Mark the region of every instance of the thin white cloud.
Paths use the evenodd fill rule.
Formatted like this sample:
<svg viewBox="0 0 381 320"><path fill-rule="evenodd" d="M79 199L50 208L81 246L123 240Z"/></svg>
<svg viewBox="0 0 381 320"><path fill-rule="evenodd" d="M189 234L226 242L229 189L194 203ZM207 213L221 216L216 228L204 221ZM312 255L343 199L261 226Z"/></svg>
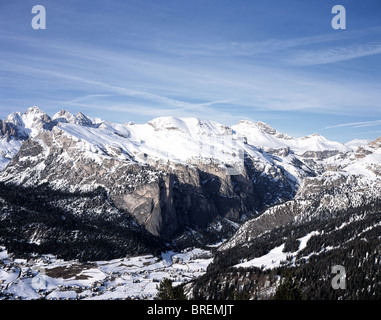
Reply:
<svg viewBox="0 0 381 320"><path fill-rule="evenodd" d="M355 46L351 46L330 48L323 50L311 51L313 50L303 51L299 51L290 58L286 59L287 62L293 65L304 66L318 65L327 64L359 58L379 54L381 54L381 43L375 43L373 44L363 44Z"/></svg>
<svg viewBox="0 0 381 320"><path fill-rule="evenodd" d="M344 33L330 33L294 38L287 38L283 39L273 38L255 41L237 41L227 42L211 41L199 43L187 43L157 39L151 39L149 44L152 44L153 48L160 51L177 55L188 56L251 56L259 54L273 53L279 51L306 46L359 38L366 36L373 35L381 33L381 27L368 28L355 30L348 30Z"/></svg>
<svg viewBox="0 0 381 320"><path fill-rule="evenodd" d="M353 127L357 128L364 127L369 127L374 126L381 125L381 120L375 120L371 121L361 122L357 122L345 123L331 126L327 126L325 129L339 128L344 127Z"/></svg>
<svg viewBox="0 0 381 320"><path fill-rule="evenodd" d="M379 130L375 130L377 131L369 131L365 132L357 133L357 135L366 135L373 134L377 134L381 133L381 131Z"/></svg>

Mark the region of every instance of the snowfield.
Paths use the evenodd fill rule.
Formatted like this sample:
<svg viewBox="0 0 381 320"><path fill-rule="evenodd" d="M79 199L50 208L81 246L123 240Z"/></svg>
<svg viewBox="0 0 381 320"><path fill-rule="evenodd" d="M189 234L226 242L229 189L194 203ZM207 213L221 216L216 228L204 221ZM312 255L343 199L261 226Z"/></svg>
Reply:
<svg viewBox="0 0 381 320"><path fill-rule="evenodd" d="M16 259L6 251L4 247L0 247L0 299L15 299L32 300L37 299L60 300L82 299L86 300L129 299L153 299L157 292L156 286L165 278L170 278L175 286L193 279L205 273L207 267L213 260L209 251L195 248L186 250L180 253L171 251L163 253L161 259L150 255L122 258L109 261L100 261L88 263L81 263L77 261L65 261L50 255L44 255L27 260L23 259Z"/></svg>

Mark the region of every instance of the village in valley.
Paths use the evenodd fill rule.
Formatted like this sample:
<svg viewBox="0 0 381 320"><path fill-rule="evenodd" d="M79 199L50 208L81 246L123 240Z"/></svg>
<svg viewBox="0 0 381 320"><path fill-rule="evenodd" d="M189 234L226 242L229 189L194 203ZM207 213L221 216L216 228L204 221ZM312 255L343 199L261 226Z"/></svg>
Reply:
<svg viewBox="0 0 381 320"><path fill-rule="evenodd" d="M165 278L171 279L175 285L187 282L205 273L207 267L213 259L210 251L194 248L186 249L179 253L171 251L162 253L160 258L148 255L129 257L105 261L83 263L76 260L66 261L59 259L55 256L47 254L27 259L22 259L15 257L4 248L0 246L0 300L32 300L39 299L56 300L113 299L139 299L151 300L155 298L157 291L157 285Z"/></svg>

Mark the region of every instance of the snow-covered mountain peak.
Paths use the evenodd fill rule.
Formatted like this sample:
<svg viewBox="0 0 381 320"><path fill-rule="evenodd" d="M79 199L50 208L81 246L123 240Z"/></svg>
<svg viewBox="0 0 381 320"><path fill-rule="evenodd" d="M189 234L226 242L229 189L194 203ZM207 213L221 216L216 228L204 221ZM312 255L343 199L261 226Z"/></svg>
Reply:
<svg viewBox="0 0 381 320"><path fill-rule="evenodd" d="M370 141L369 140L361 139L354 139L344 144L350 148L354 151L355 151L360 147L366 147Z"/></svg>
<svg viewBox="0 0 381 320"><path fill-rule="evenodd" d="M179 130L184 132L188 131L186 123L181 119L170 116L166 117L160 117L153 119L147 123L150 125L154 128L155 131L166 130Z"/></svg>
<svg viewBox="0 0 381 320"><path fill-rule="evenodd" d="M262 148L266 150L290 148L295 154L301 155L305 155L309 157L321 157L321 152L330 151L324 157L331 155L333 151L345 153L353 150L350 147L338 142L331 141L316 133L303 137L295 139L285 134L279 132L267 124L259 121L256 123L250 121L244 120L232 127L237 133L247 138L248 143L254 146Z"/></svg>
<svg viewBox="0 0 381 320"><path fill-rule="evenodd" d="M33 106L29 108L22 114L22 119L24 123L25 127L32 129L32 126L40 122L50 122L51 120L49 116L46 113L36 106Z"/></svg>
<svg viewBox="0 0 381 320"><path fill-rule="evenodd" d="M5 121L8 123L15 125L16 127L18 126L22 126L23 123L22 118L22 113L20 112L14 112L7 116L7 117Z"/></svg>
<svg viewBox="0 0 381 320"><path fill-rule="evenodd" d="M81 112L78 112L76 116L73 115L73 114L66 110L62 110L58 112L53 116L53 120L56 122L75 124L77 124L83 126L94 127L99 125L104 122L100 119L93 119L85 115Z"/></svg>
<svg viewBox="0 0 381 320"><path fill-rule="evenodd" d="M352 149L344 144L326 139L325 137L316 133L303 137L297 139L297 144L295 147L305 151L313 151L317 152L330 151L336 151L345 153L346 152L352 151Z"/></svg>
<svg viewBox="0 0 381 320"><path fill-rule="evenodd" d="M11 113L6 119L7 123L13 126L19 138L25 139L30 136L34 137L40 133L44 128L45 130L46 125L51 123L51 118L44 112L36 106L31 106L33 107L28 108L24 113L18 112Z"/></svg>
<svg viewBox="0 0 381 320"><path fill-rule="evenodd" d="M68 111L66 110L61 110L54 115L52 119L58 122L75 123L76 117Z"/></svg>
<svg viewBox="0 0 381 320"><path fill-rule="evenodd" d="M45 115L47 114L38 107L34 105L34 106L28 108L24 113L25 116L32 114L37 115Z"/></svg>
<svg viewBox="0 0 381 320"><path fill-rule="evenodd" d="M378 138L368 143L369 144L367 145L373 149L380 149L381 147L381 137Z"/></svg>
<svg viewBox="0 0 381 320"><path fill-rule="evenodd" d="M238 121L237 125L242 126L255 126L255 123L249 120L241 120L239 121Z"/></svg>
<svg viewBox="0 0 381 320"><path fill-rule="evenodd" d="M261 131L272 135L277 133L277 131L268 124L261 121L254 122L249 120L240 120L237 124L237 126L255 129L260 129Z"/></svg>
<svg viewBox="0 0 381 320"><path fill-rule="evenodd" d="M255 124L259 127L265 132L269 134L274 135L277 133L277 130L276 130L266 123L259 121Z"/></svg>
<svg viewBox="0 0 381 320"><path fill-rule="evenodd" d="M289 136L286 134L280 132L275 129L268 124L261 121L254 122L247 120L240 120L236 126L232 126L238 131L236 132L241 132L245 131L248 132L252 131L252 133L269 135L279 139L289 140L293 140L294 138Z"/></svg>
<svg viewBox="0 0 381 320"><path fill-rule="evenodd" d="M226 135L230 135L233 133L232 129L222 124L212 121L198 118L190 117L184 117L180 118L172 117L160 117L152 120L148 122L148 125L152 126L155 131L179 131L184 133L190 136L202 136L206 135L211 136Z"/></svg>
<svg viewBox="0 0 381 320"><path fill-rule="evenodd" d="M75 118L76 118L76 123L81 125L84 126L92 126L94 125L91 119L89 118L81 112L78 112Z"/></svg>
<svg viewBox="0 0 381 320"><path fill-rule="evenodd" d="M299 138L300 141L304 140L308 140L313 141L311 140L318 141L328 141L325 137L320 135L321 134L315 133L302 137Z"/></svg>
<svg viewBox="0 0 381 320"><path fill-rule="evenodd" d="M237 134L246 138L248 143L253 146L266 149L281 149L289 147L295 139L279 132L273 128L269 125L262 122L254 122L247 120L240 120L237 125L232 126L232 128Z"/></svg>
<svg viewBox="0 0 381 320"><path fill-rule="evenodd" d="M36 127L40 127L46 123L52 122L51 121L51 119L46 113L36 106L34 106L27 109L22 116L22 119L25 127L32 130L33 131L35 131Z"/></svg>
<svg viewBox="0 0 381 320"><path fill-rule="evenodd" d="M8 115L5 121L1 121L0 140L0 170L4 168L12 158L18 151L23 141L27 140L30 137L36 137L41 132L46 129L50 129L53 125L50 117L44 112L36 106L32 106L23 113L19 112L14 112Z"/></svg>
<svg viewBox="0 0 381 320"><path fill-rule="evenodd" d="M238 128L239 128L247 130L255 130L263 132L265 132L261 126L261 125L258 125L258 122L254 122L249 120L241 120L235 125L232 126ZM266 124L262 122L261 123L263 128L264 127L268 126L271 128L270 126Z"/></svg>

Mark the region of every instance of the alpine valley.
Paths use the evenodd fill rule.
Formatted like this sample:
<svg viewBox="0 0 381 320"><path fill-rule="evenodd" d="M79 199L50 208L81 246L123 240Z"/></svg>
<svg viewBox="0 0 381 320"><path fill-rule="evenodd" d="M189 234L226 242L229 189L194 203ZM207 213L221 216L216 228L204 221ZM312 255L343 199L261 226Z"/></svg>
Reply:
<svg viewBox="0 0 381 320"><path fill-rule="evenodd" d="M51 117L35 106L24 111L12 113L0 123L0 299L30 299L49 298L96 299L155 298L156 282L169 277L178 285L182 285L189 299L271 299L290 274L294 285L303 299L380 299L381 189L381 137L373 141L354 140L344 144L328 140L317 134L295 139L261 122L241 121L230 127L211 121L194 118L159 117L144 124L116 124L63 110ZM345 289L334 289L332 268L335 264L345 267Z"/></svg>

